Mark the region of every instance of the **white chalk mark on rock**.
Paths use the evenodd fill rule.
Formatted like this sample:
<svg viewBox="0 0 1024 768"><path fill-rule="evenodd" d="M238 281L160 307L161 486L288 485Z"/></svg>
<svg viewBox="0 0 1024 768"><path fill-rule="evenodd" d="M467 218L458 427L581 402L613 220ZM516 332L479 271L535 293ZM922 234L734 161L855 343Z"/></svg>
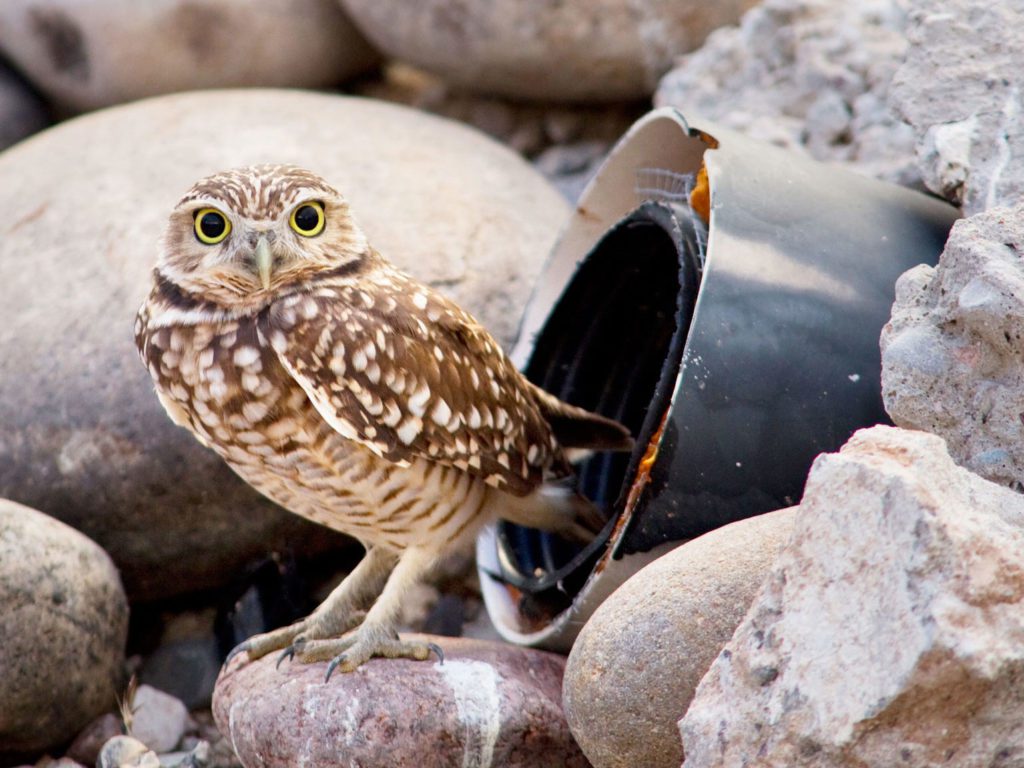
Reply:
<svg viewBox="0 0 1024 768"><path fill-rule="evenodd" d="M465 729L465 744L462 768L490 768L493 762L494 750L500 731L500 701L499 688L500 676L490 664L478 661L450 660L435 667L443 676L453 693L460 721Z"/></svg>
<svg viewBox="0 0 1024 768"><path fill-rule="evenodd" d="M243 702L236 700L231 705L229 709L229 736L233 751L236 756L240 754L235 739L235 730L236 726L235 715L236 708Z"/></svg>
<svg viewBox="0 0 1024 768"><path fill-rule="evenodd" d="M1003 106L1003 120L1002 133L997 137L998 155L995 167L993 168L985 202L985 209L995 207L999 202L998 187L1001 175L1011 160L1011 150L1009 136L1016 122L1019 107L1018 102L1020 97L1018 89L1015 85L1010 91L1009 95Z"/></svg>

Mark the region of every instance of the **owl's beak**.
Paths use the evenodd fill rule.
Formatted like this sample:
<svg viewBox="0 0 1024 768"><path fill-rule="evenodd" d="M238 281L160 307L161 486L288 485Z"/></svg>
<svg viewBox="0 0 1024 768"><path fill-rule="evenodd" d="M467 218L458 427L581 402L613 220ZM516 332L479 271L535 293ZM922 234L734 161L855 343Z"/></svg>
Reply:
<svg viewBox="0 0 1024 768"><path fill-rule="evenodd" d="M273 259L273 255L266 235L260 235L255 248L255 261L262 286L264 290L269 290L271 283Z"/></svg>

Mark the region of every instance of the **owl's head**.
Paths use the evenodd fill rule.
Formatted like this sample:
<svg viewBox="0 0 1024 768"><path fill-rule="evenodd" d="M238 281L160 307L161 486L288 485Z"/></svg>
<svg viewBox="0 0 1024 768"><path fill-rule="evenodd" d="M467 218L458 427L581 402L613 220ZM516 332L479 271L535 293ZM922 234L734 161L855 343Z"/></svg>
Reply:
<svg viewBox="0 0 1024 768"><path fill-rule="evenodd" d="M300 283L322 272L355 267L370 254L366 238L352 218L346 200L317 174L292 166L279 165L259 165L217 173L196 183L171 213L158 265L159 272L180 288L226 307L251 306L266 300L286 287Z"/></svg>

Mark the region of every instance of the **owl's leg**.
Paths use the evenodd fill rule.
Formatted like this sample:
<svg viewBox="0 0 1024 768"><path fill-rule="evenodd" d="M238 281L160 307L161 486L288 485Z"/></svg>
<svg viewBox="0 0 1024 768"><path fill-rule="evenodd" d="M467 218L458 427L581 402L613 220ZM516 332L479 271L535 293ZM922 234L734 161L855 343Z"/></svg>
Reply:
<svg viewBox="0 0 1024 768"><path fill-rule="evenodd" d="M345 672L353 671L372 657L405 658L426 660L432 651L443 661L443 656L439 647L431 643L401 640L395 628L403 596L429 569L437 557L437 552L411 547L403 552L377 600L368 612L359 628L349 637L336 640L308 641L296 648L296 658L306 663L330 660L326 676L328 680L335 669Z"/></svg>
<svg viewBox="0 0 1024 768"><path fill-rule="evenodd" d="M341 636L359 622L358 612L371 602L377 595L398 558L397 554L371 545L363 558L353 570L308 617L291 625L249 638L234 649L228 656L228 660L242 651L247 651L251 661L277 650L286 649L282 657L294 655L297 647L304 641Z"/></svg>

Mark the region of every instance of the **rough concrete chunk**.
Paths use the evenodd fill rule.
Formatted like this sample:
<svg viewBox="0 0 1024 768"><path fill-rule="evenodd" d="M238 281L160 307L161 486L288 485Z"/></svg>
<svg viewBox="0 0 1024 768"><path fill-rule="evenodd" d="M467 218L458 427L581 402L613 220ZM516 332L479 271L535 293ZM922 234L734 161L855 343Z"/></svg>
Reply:
<svg viewBox="0 0 1024 768"><path fill-rule="evenodd" d="M895 765L973 768L1024 765L1024 497L977 477L955 465L936 436L888 427L859 431L838 454L822 455L813 467L791 541L734 636L701 683L681 726L688 768L718 766L889 768Z"/></svg>
<svg viewBox="0 0 1024 768"><path fill-rule="evenodd" d="M1024 205L1013 208L999 208L956 223L937 267L917 266L898 280L892 318L881 335L883 396L887 411L898 425L932 432L944 438L955 461L992 481L1018 488L1024 487L1024 307Z"/></svg>
<svg viewBox="0 0 1024 768"><path fill-rule="evenodd" d="M887 103L889 84L908 47L903 31L904 14L897 0L871 0L853 3L842 0L767 0L746 13L737 27L725 27L711 34L701 49L680 59L679 66L663 78L655 97L657 106L677 106L686 115L693 114L827 162L840 162L863 174L911 186L920 185L920 176L915 164L913 131L893 114Z"/></svg>
<svg viewBox="0 0 1024 768"><path fill-rule="evenodd" d="M910 44L906 60L893 79L891 102L915 131L920 169L928 187L972 213L1017 202L1024 193L1024 39L1024 7L1018 2L986 2L982 0L911 0L907 32Z"/></svg>

